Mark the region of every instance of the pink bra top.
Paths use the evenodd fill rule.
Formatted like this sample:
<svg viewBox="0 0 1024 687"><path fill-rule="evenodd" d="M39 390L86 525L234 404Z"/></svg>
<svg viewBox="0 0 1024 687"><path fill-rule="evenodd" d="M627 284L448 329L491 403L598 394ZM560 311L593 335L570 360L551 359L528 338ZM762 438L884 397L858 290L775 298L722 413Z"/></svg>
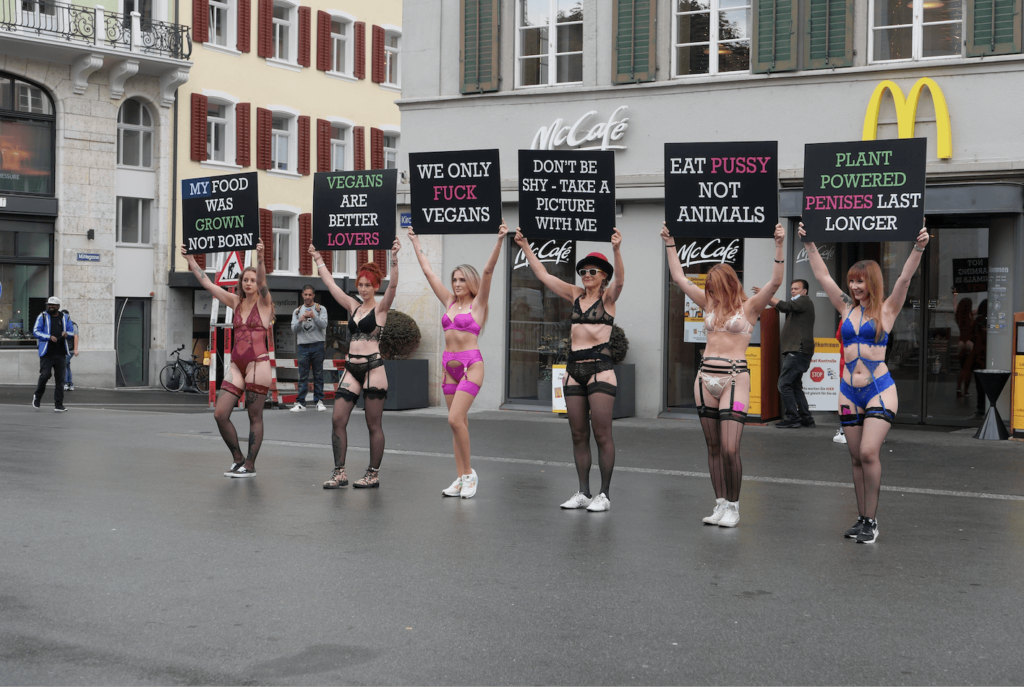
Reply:
<svg viewBox="0 0 1024 687"><path fill-rule="evenodd" d="M736 335L747 335L752 334L754 327L746 318L745 314L740 310L731 317L720 327L715 327L715 312L706 312L704 319L705 330L707 333L718 332Z"/></svg>
<svg viewBox="0 0 1024 687"><path fill-rule="evenodd" d="M447 312L442 316L442 322L443 330L447 331L453 329L457 331L467 332L479 337L481 330L481 326L476 322L471 313L457 314L453 320L449 318Z"/></svg>

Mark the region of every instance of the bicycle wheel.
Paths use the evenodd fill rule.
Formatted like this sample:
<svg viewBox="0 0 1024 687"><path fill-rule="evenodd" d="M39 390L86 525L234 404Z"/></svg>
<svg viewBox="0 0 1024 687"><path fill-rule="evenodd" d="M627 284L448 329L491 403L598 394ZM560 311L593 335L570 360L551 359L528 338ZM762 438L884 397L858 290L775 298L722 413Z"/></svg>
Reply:
<svg viewBox="0 0 1024 687"><path fill-rule="evenodd" d="M203 393L208 393L209 389L209 368L204 366L197 366L195 374L195 383L197 388Z"/></svg>
<svg viewBox="0 0 1024 687"><path fill-rule="evenodd" d="M160 381L161 385L166 391L173 392L179 391L183 388L185 376L176 363L169 363L160 371Z"/></svg>

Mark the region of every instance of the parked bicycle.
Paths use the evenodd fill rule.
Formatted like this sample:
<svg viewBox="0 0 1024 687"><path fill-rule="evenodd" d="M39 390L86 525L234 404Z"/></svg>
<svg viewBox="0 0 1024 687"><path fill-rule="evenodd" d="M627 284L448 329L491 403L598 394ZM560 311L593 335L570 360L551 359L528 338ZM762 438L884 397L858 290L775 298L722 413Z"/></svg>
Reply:
<svg viewBox="0 0 1024 687"><path fill-rule="evenodd" d="M180 353L184 348L184 344L170 354L176 358L167 364L161 371L159 378L162 387L169 392L188 391L203 393L209 393L209 368L199 363L197 356L192 355L190 360L181 360Z"/></svg>

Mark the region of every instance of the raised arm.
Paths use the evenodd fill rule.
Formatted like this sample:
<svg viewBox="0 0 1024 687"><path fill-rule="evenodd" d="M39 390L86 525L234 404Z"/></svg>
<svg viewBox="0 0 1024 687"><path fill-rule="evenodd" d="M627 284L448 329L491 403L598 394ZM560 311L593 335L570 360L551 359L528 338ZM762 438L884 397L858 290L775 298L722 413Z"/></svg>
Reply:
<svg viewBox="0 0 1024 687"><path fill-rule="evenodd" d="M318 274L329 291L336 301L350 313L355 311L360 305L358 301L347 294L336 284L330 272L326 267L322 257L311 243L307 249L313 259Z"/></svg>
<svg viewBox="0 0 1024 687"><path fill-rule="evenodd" d="M223 304L233 309L237 308L239 301L239 297L228 292L210 280L203 269L198 266L193 255L188 255L184 246L182 246L181 253L186 259L190 269L204 288Z"/></svg>
<svg viewBox="0 0 1024 687"><path fill-rule="evenodd" d="M767 307L775 293L781 285L784 277L784 251L785 229L781 224L777 224L774 232L775 250L774 262L771 279L747 301L746 310L748 317L757 317Z"/></svg>
<svg viewBox="0 0 1024 687"><path fill-rule="evenodd" d="M911 281L920 264L924 252L930 238L927 228L923 227L917 237L915 245L910 254L899 277L896 281L889 296L883 304L883 324L887 331L891 329L905 302Z"/></svg>
<svg viewBox="0 0 1024 687"><path fill-rule="evenodd" d="M479 289L474 299L474 305L478 307L486 308L488 301L490 288L493 275L508 229L503 219L499 227L497 242L484 268Z"/></svg>
<svg viewBox="0 0 1024 687"><path fill-rule="evenodd" d="M847 308L847 298L845 294L832 278L814 243L805 241L804 245L814 276L825 291L834 307L841 313L845 312ZM799 234L802 238L806 234L802 221L799 225Z"/></svg>
<svg viewBox="0 0 1024 687"><path fill-rule="evenodd" d="M604 299L606 303L615 303L620 296L624 283L624 264L621 255L620 249L622 236L618 229L614 228L611 241L613 250L614 269L615 271L614 276L604 293Z"/></svg>
<svg viewBox="0 0 1024 687"><path fill-rule="evenodd" d="M670 275L674 283L701 309L706 309L706 298L704 290L697 286L686 277L676 251L676 244L674 238L670 236L667 226L663 222L663 227L660 235L665 244Z"/></svg>
<svg viewBox="0 0 1024 687"><path fill-rule="evenodd" d="M534 274L547 288L560 297L570 301L574 300L581 290L576 286L550 274L534 253L528 241L522 234L521 229L517 228L514 241L523 251Z"/></svg>
<svg viewBox="0 0 1024 687"><path fill-rule="evenodd" d="M434 273L426 256L420 245L419 239L411 226L408 230L408 235L413 246L416 257L423 272L431 288L434 292L436 296L443 304L447 308L455 298L451 291L446 287L438 276Z"/></svg>
<svg viewBox="0 0 1024 687"><path fill-rule="evenodd" d="M257 245L257 264L256 268L257 276L257 291L263 304L268 307L273 308L273 301L267 284L264 260L264 246L261 238Z"/></svg>
<svg viewBox="0 0 1024 687"><path fill-rule="evenodd" d="M395 297L399 278L399 269L397 257L401 247L398 237L396 235L391 251L390 260L391 272L388 286L380 302L379 311L386 313L390 308Z"/></svg>

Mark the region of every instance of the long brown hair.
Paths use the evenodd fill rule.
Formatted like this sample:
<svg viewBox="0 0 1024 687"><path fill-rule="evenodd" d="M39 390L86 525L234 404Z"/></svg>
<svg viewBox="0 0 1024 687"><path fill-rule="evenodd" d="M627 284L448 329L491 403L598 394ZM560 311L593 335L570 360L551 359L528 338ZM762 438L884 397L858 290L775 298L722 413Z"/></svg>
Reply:
<svg viewBox="0 0 1024 687"><path fill-rule="evenodd" d="M848 271L847 283L856 279L865 281L865 286L870 298L870 304L865 308L864 319L870 319L874 321L875 332L875 341L879 342L884 333L884 329L881 319L881 314L884 297L884 287L882 274L879 264L873 260L866 260L855 263ZM863 307L859 300L853 297L851 292L851 297L855 305Z"/></svg>
<svg viewBox="0 0 1024 687"><path fill-rule="evenodd" d="M748 298L733 267L727 264L717 264L712 267L707 274L705 285L705 294L707 301L707 311L716 313L719 319L729 317L742 309L744 303Z"/></svg>

